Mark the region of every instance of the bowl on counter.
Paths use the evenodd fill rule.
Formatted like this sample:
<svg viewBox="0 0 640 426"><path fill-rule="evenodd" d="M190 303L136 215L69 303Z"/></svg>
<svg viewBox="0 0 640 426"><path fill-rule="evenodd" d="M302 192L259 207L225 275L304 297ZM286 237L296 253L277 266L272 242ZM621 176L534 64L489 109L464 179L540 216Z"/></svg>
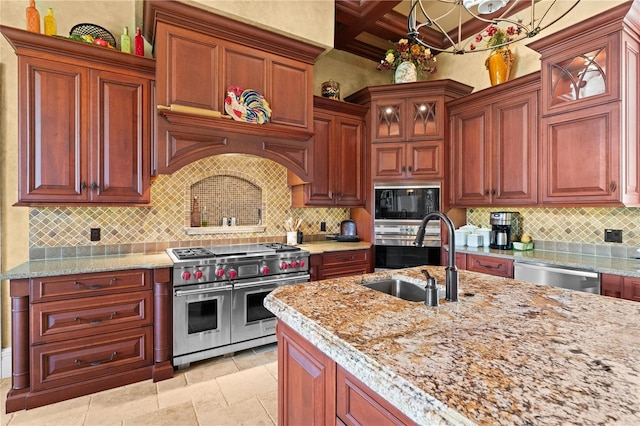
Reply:
<svg viewBox="0 0 640 426"><path fill-rule="evenodd" d="M521 242L513 242L512 245L513 245L513 249L517 251L522 251L533 250L534 246L534 243L532 242L525 243Z"/></svg>

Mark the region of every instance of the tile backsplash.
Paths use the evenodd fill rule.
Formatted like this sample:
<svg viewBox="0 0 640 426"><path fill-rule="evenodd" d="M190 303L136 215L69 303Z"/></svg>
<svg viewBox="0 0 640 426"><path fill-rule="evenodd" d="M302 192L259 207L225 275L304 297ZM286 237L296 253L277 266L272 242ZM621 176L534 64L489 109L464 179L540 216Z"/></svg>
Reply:
<svg viewBox="0 0 640 426"><path fill-rule="evenodd" d="M493 208L479 208L467 209L467 221L473 225L489 227L490 212L503 211L518 211L522 219L522 232L531 235L534 241L550 241L562 244L571 244L608 245L614 248L640 247L640 208L603 208L598 207L546 208L542 207L530 208L508 208L497 207ZM623 236L622 243L604 243L604 229L622 229Z"/></svg>
<svg viewBox="0 0 640 426"><path fill-rule="evenodd" d="M338 233L341 220L349 218L349 208L291 208L291 192L287 184L287 169L273 161L253 156L228 154L209 157L190 164L171 174L157 176L151 187L151 207L30 207L30 259L53 258L62 255L116 254L121 253L160 251L171 245L210 244L222 244L233 242L284 241L285 236L284 221L290 216L302 220L301 231L309 238L320 233L320 221L327 223L327 233ZM241 226L243 220L252 221L256 218L258 205L262 210L262 224L267 227L263 233L186 235L185 229L189 224L189 214L191 207L192 187L201 192L200 196L208 206L210 223L217 225L218 215L238 216ZM101 242L90 242L90 228L101 228ZM242 211L243 207L251 205L251 212Z"/></svg>

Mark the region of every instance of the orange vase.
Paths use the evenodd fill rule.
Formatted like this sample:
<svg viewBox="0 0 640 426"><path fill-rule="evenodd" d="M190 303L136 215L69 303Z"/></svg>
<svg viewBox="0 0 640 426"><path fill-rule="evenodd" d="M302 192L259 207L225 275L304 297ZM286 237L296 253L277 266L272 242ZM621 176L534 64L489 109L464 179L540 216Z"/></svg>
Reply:
<svg viewBox="0 0 640 426"><path fill-rule="evenodd" d="M493 86L503 83L509 80L510 75L513 63L515 59L511 51L507 48L502 48L495 51L489 56L485 62L485 65L489 73L491 84Z"/></svg>
<svg viewBox="0 0 640 426"><path fill-rule="evenodd" d="M30 0L30 4L26 9L26 26L28 31L36 33L40 33L40 16L38 11L35 5L35 0Z"/></svg>

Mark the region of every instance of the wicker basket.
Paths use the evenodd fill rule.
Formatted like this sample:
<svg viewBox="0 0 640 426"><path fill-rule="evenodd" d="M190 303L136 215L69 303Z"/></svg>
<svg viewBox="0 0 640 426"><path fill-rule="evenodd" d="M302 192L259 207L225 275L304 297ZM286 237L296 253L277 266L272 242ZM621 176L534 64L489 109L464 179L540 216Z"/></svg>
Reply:
<svg viewBox="0 0 640 426"><path fill-rule="evenodd" d="M116 41L113 35L109 31L102 27L94 24L86 23L82 23L74 26L70 31L69 35L91 35L94 39L100 37L109 43L112 47L116 48Z"/></svg>

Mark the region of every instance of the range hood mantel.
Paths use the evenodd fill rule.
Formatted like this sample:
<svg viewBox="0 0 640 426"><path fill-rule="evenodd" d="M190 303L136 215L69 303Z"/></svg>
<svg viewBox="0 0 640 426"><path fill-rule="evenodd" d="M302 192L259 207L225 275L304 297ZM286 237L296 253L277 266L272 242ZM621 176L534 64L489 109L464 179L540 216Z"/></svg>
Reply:
<svg viewBox="0 0 640 426"><path fill-rule="evenodd" d="M196 7L175 1L144 0L144 20L145 36L153 42L156 59L156 96L158 105L179 105L224 113L224 99L229 85L257 91L268 101L272 110L270 121L263 125L160 109L157 114L157 145L156 174L171 173L189 163L211 155L238 153L260 156L278 162L305 180L310 180L313 149L313 64L324 49L230 19Z"/></svg>

